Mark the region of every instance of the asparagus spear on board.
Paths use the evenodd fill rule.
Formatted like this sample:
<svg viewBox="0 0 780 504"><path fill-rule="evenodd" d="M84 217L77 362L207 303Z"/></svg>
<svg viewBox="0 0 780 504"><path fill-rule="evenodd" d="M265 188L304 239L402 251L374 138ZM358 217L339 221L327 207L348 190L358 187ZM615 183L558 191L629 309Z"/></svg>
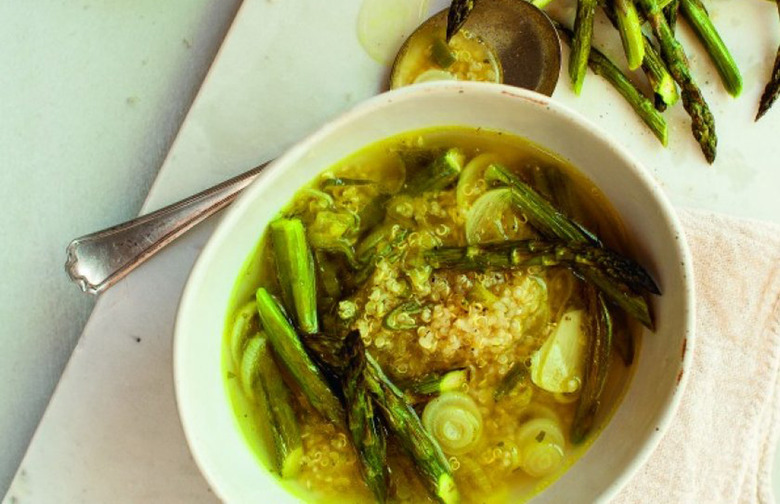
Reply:
<svg viewBox="0 0 780 504"><path fill-rule="evenodd" d="M305 349L295 330L288 320L275 300L262 286L257 292L256 297L260 320L277 357L314 408L327 419L337 425L344 425L344 411L339 400L330 388L322 372L307 354Z"/></svg>
<svg viewBox="0 0 780 504"><path fill-rule="evenodd" d="M638 0L646 15L660 44L663 57L671 74L682 90L682 97L684 108L692 118L692 131L695 138L700 145L706 160L710 163L714 162L716 156L717 140L715 129L714 118L699 88L692 78L686 57L681 45L675 38L657 1L658 0Z"/></svg>
<svg viewBox="0 0 780 504"><path fill-rule="evenodd" d="M569 62L569 75L573 85L574 90L576 94L580 93L585 76L588 63L592 40L595 10L597 4L597 0L578 0L574 28L574 37L571 46L571 50Z"/></svg>
<svg viewBox="0 0 780 504"><path fill-rule="evenodd" d="M678 101L679 97L676 84L673 77L670 74L662 58L648 37L643 35L644 56L642 63L643 72L645 73L656 97L656 109L663 112L667 105L673 105ZM604 12L615 28L619 29L618 19L615 10L608 2L602 5ZM644 19L640 17L640 23L644 23Z"/></svg>
<svg viewBox="0 0 780 504"><path fill-rule="evenodd" d="M415 468L432 495L442 504L453 504L459 502L459 494L448 462L438 443L425 429L415 411L405 399L403 394L389 379L378 364L370 355L366 354L366 369L364 374L367 386L376 404L382 412L387 426L393 432L403 448L413 460Z"/></svg>
<svg viewBox="0 0 780 504"><path fill-rule="evenodd" d="M618 30L620 34L629 69L634 70L638 68L642 63L644 58L644 38L641 29L641 23L635 6L633 0L613 0L617 19Z"/></svg>
<svg viewBox="0 0 780 504"><path fill-rule="evenodd" d="M653 102L645 97L619 68L602 53L593 47L590 52L588 64L595 73L603 77L623 96L663 145L667 145L668 139L667 123L655 106ZM571 32L561 25L557 25L558 31L562 40L571 44ZM639 30L640 44L644 40Z"/></svg>
<svg viewBox="0 0 780 504"><path fill-rule="evenodd" d="M612 318L607 305L602 295L595 293L591 287L588 291L589 304L588 309L590 313L589 341L581 391L571 428L571 438L573 443L582 442L593 426L595 417L599 407L609 367L612 347L613 327Z"/></svg>
<svg viewBox="0 0 780 504"><path fill-rule="evenodd" d="M449 42L452 37L458 32L465 22L472 9L473 9L477 0L453 0L450 5L448 15L446 31L446 41Z"/></svg>
<svg viewBox="0 0 780 504"><path fill-rule="evenodd" d="M777 51L772 73L770 79L767 83L760 100L759 109L756 118L756 120L760 119L769 109L780 94L780 45ZM776 0L778 10L778 14L780 14L780 0Z"/></svg>
<svg viewBox="0 0 780 504"><path fill-rule="evenodd" d="M299 328L305 333L314 333L318 331L318 324L316 304L316 285L314 260L306 239L306 232L302 223L299 219L280 219L270 223L270 236L274 254L278 278L282 291L283 300L286 308L294 317Z"/></svg>
<svg viewBox="0 0 780 504"><path fill-rule="evenodd" d="M387 483L389 475L386 460L386 445L385 434L379 418L375 413L373 403L365 382L366 355L359 332L353 330L346 338L344 346L346 353L345 358L347 362L343 380L343 389L347 413L347 425L360 458L362 472L365 480L378 502L383 503L387 500Z"/></svg>
<svg viewBox="0 0 780 504"><path fill-rule="evenodd" d="M700 0L680 0L680 6L686 18L707 50L720 75L725 88L733 96L738 96L741 92L743 83L741 75L736 63L711 20L706 9Z"/></svg>

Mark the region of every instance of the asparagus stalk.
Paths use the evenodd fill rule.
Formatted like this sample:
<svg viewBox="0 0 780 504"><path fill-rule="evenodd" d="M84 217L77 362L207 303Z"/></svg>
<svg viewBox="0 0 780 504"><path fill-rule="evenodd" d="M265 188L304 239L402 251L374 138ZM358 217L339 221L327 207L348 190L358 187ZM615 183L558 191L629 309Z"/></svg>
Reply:
<svg viewBox="0 0 780 504"><path fill-rule="evenodd" d="M527 365L522 362L515 362L513 365L502 379L494 392L494 400L497 401L501 399L511 392L517 385L528 380L529 376L529 370Z"/></svg>
<svg viewBox="0 0 780 504"><path fill-rule="evenodd" d="M588 433L593 427L595 416L599 408L609 367L612 345L613 327L611 315L602 295L596 293L589 289L589 307L591 323L582 387L571 429L571 438L573 443L579 443L583 441Z"/></svg>
<svg viewBox="0 0 780 504"><path fill-rule="evenodd" d="M292 397L274 361L265 337L257 338L257 351L255 355L259 373L259 387L255 387L260 393L267 408L276 457L277 470L283 478L290 478L295 476L301 468L303 453L302 441L300 431L292 405Z"/></svg>
<svg viewBox="0 0 780 504"><path fill-rule="evenodd" d="M258 311L262 325L277 356L313 407L328 420L337 425L343 425L344 412L340 402L328 385L322 372L315 364L306 352L301 341L290 323L275 300L262 286L256 293Z"/></svg>
<svg viewBox="0 0 780 504"><path fill-rule="evenodd" d="M711 20L706 9L700 0L680 0L680 6L686 18L707 50L720 75L725 88L733 96L738 96L742 89L742 77L736 63Z"/></svg>
<svg viewBox="0 0 780 504"><path fill-rule="evenodd" d="M449 6L446 33L446 41L449 42L452 37L458 32L465 22L472 9L473 9L477 0L453 0Z"/></svg>
<svg viewBox="0 0 780 504"><path fill-rule="evenodd" d="M568 267L585 280L601 290L609 299L652 330L653 326L648 305L642 293L659 294L659 289L647 273L637 264L629 259L607 249L581 243L544 242L537 240L520 240L480 246L456 247L443 247L426 251L426 257L435 269L445 268L467 270L503 269L530 266L541 266L546 267L563 265Z"/></svg>
<svg viewBox="0 0 780 504"><path fill-rule="evenodd" d="M569 74L576 94L580 93L585 76L590 54L595 11L597 0L578 0L574 28L574 36L571 45L571 51L569 63Z"/></svg>
<svg viewBox="0 0 780 504"><path fill-rule="evenodd" d="M628 63L629 69L634 70L638 68L642 63L644 58L644 38L641 29L641 24L633 0L614 0L615 12L617 16L617 20L618 28Z"/></svg>
<svg viewBox="0 0 780 504"><path fill-rule="evenodd" d="M347 365L343 381L343 389L345 401L347 405L347 424L354 444L360 457L362 472L367 485L373 493L379 503L384 503L387 498L387 483L389 475L386 460L386 445L385 434L379 419L374 410L374 405L366 387L365 372L366 365L365 352L359 332L353 331L347 336L345 345Z"/></svg>
<svg viewBox="0 0 780 504"><path fill-rule="evenodd" d="M387 426L394 433L400 444L412 459L416 469L433 496L442 504L453 504L459 502L459 494L448 462L439 445L424 428L417 414L405 399L403 394L387 377L378 364L369 354L365 354L366 363L365 382L376 404L382 412Z"/></svg>
<svg viewBox="0 0 780 504"><path fill-rule="evenodd" d="M403 193L410 195L416 196L429 191L436 191L444 189L457 180L465 161L465 155L460 149L454 148L450 148L437 158L427 167L417 172L408 179L404 185Z"/></svg>
<svg viewBox="0 0 780 504"><path fill-rule="evenodd" d="M655 107L654 103L645 97L634 85L625 74L602 53L593 47L589 56L589 67L597 74L603 77L623 96L663 145L667 145L668 139L668 131L666 121ZM571 35L568 30L559 25L558 30L561 37L566 43L571 43ZM640 29L638 33L642 42L643 38Z"/></svg>
<svg viewBox="0 0 780 504"><path fill-rule="evenodd" d="M663 10L671 31L674 33L675 32L679 9L680 4L680 0L672 0Z"/></svg>
<svg viewBox="0 0 780 504"><path fill-rule="evenodd" d="M780 45L777 51L772 73L761 97L756 120L760 119L769 109L780 94ZM780 14L780 0L777 0L778 14Z"/></svg>
<svg viewBox="0 0 780 504"><path fill-rule="evenodd" d="M528 219L530 224L546 237L552 239L556 238L564 241L600 243L598 239L594 234L572 219L557 210L552 204L505 168L493 162L485 171L484 178L487 183L499 183L508 186L513 189L514 202L518 206Z"/></svg>
<svg viewBox="0 0 780 504"><path fill-rule="evenodd" d="M306 233L302 222L298 219L279 219L270 224L270 236L274 252L278 278L282 291L282 296L285 306L294 317L299 328L306 333L317 333L318 327L316 304L316 292L315 267L313 257L306 240Z"/></svg>
<svg viewBox="0 0 780 504"><path fill-rule="evenodd" d="M663 57L671 74L682 90L682 97L684 108L692 118L692 131L695 138L700 145L706 160L710 163L714 162L716 155L717 139L715 128L714 119L700 90L692 78L685 54L681 46L674 36L661 10L657 0L638 0L645 11L648 19L660 44Z"/></svg>
<svg viewBox="0 0 780 504"><path fill-rule="evenodd" d="M643 39L644 55L642 63L642 68L647 77L656 97L656 108L660 111L665 110L665 105L674 105L679 98L676 84L673 78L670 74L661 56L653 45L649 38L643 35ZM603 4L603 9L608 18L616 29L619 29L617 14L614 9L609 3ZM640 15L640 24L645 21Z"/></svg>

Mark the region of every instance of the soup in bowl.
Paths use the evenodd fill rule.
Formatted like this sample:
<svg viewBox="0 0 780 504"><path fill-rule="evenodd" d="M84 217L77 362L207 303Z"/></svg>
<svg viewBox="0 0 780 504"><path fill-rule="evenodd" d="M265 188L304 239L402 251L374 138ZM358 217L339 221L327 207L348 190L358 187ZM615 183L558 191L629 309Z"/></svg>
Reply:
<svg viewBox="0 0 780 504"><path fill-rule="evenodd" d="M587 122L547 98L514 88L470 83L446 83L404 89L376 97L324 127L273 163L230 209L199 258L182 297L175 337L175 371L177 398L184 429L197 463L220 497L228 501L451 502L590 501L612 495L651 452L678 403L692 342L692 297L689 256L677 220L659 188L633 159Z"/></svg>

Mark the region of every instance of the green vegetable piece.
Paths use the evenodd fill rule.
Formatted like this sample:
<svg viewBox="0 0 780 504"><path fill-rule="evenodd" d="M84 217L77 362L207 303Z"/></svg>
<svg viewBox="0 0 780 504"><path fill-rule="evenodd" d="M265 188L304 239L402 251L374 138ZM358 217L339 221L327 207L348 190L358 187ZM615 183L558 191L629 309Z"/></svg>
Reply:
<svg viewBox="0 0 780 504"><path fill-rule="evenodd" d="M366 361L364 347L358 331L353 331L347 336L345 346L347 363L343 383L343 389L347 412L347 424L354 444L360 457L362 473L367 484L375 496L378 502L383 503L387 500L387 483L389 475L386 459L386 445L385 434L378 415L375 414L374 405L366 387L365 376Z"/></svg>
<svg viewBox="0 0 780 504"><path fill-rule="evenodd" d="M330 388L322 372L307 354L301 341L290 323L275 300L262 286L257 292L257 303L260 319L277 357L314 408L327 419L336 425L343 425L344 417L344 412L339 400Z"/></svg>
<svg viewBox="0 0 780 504"><path fill-rule="evenodd" d="M403 191L406 195L417 196L426 192L439 191L445 189L456 181L462 169L465 162L465 155L459 148L450 148L432 162L429 166L414 173L405 183Z"/></svg>
<svg viewBox="0 0 780 504"><path fill-rule="evenodd" d="M580 94L585 77L587 67L592 44L594 17L597 4L597 0L578 0L575 20L574 25L574 34L569 63L569 74L575 94Z"/></svg>
<svg viewBox="0 0 780 504"><path fill-rule="evenodd" d="M451 66L456 60L455 55L448 45L447 42L439 38L435 38L432 44L432 59L441 68L445 69Z"/></svg>
<svg viewBox="0 0 780 504"><path fill-rule="evenodd" d="M614 0L615 10L617 15L618 27L629 68L633 70L637 69L642 64L644 57L644 38L641 29L641 23L635 6L633 0Z"/></svg>
<svg viewBox="0 0 780 504"><path fill-rule="evenodd" d="M436 439L444 452L451 455L460 455L470 452L479 445L483 431L483 421L482 416L477 405L470 396L462 392L451 391L443 393L428 403L423 411L422 422L427 431Z"/></svg>
<svg viewBox="0 0 780 504"><path fill-rule="evenodd" d="M589 340L585 364L583 384L571 429L571 438L573 443L581 443L593 427L595 417L601 402L601 398L605 385L609 368L612 346L613 328L612 317L602 295L590 292L589 312L591 321L589 333Z"/></svg>
<svg viewBox="0 0 780 504"><path fill-rule="evenodd" d="M588 64L593 71L607 80L626 100L664 146L668 144L668 130L666 121L656 108L654 103L642 94L619 68L601 52L594 48L590 51ZM564 41L571 44L571 33L559 24L558 29L559 34Z"/></svg>
<svg viewBox="0 0 780 504"><path fill-rule="evenodd" d="M481 283L476 283L469 291L467 294L467 300L471 302L476 302L488 307L496 303L500 298Z"/></svg>
<svg viewBox="0 0 780 504"><path fill-rule="evenodd" d="M546 237L562 239L567 241L600 243L598 238L580 224L557 210L553 205L534 190L505 168L497 164L492 164L485 172L485 178L487 182L492 183L496 182L508 186L513 189L514 202L537 230Z"/></svg>
<svg viewBox="0 0 780 504"><path fill-rule="evenodd" d="M446 31L446 40L448 43L454 34L458 32L466 21L470 13L475 6L476 0L453 0L449 6Z"/></svg>
<svg viewBox="0 0 780 504"><path fill-rule="evenodd" d="M497 401L506 396L519 385L528 381L529 375L528 366L522 362L515 362L513 365L502 379L494 392L494 400Z"/></svg>
<svg viewBox="0 0 780 504"><path fill-rule="evenodd" d="M459 368L441 373L432 373L422 378L404 383L398 386L404 390L407 396L415 397L436 395L446 392L461 390L471 377L468 368Z"/></svg>
<svg viewBox="0 0 780 504"><path fill-rule="evenodd" d="M732 96L738 96L741 92L743 83L741 74L734 59L723 41L700 0L680 0L680 8L709 54L719 73L725 88Z"/></svg>
<svg viewBox="0 0 780 504"><path fill-rule="evenodd" d="M778 48L770 78L767 83L760 99L759 108L755 120L759 120L772 106L780 94L780 45ZM780 0L777 0L778 10L780 14Z"/></svg>
<svg viewBox="0 0 780 504"><path fill-rule="evenodd" d="M643 8L661 48L661 52L670 73L680 87L683 104L686 111L691 116L693 136L699 143L706 160L710 163L714 162L716 156L717 142L714 118L699 88L692 77L683 48L674 36L657 0L638 0L639 5Z"/></svg>
<svg viewBox="0 0 780 504"><path fill-rule="evenodd" d="M318 324L316 304L316 286L314 261L306 239L306 231L301 221L297 219L280 219L270 223L270 237L274 252L278 278L282 291L282 296L285 306L294 317L299 328L305 333L313 333L318 331Z"/></svg>
<svg viewBox="0 0 780 504"><path fill-rule="evenodd" d="M289 390L283 379L281 374L274 361L265 337L258 338L257 363L259 374L260 389L268 406L270 414L268 418L271 424L271 431L275 449L277 470L283 478L288 479L297 475L301 468L303 455L303 448L301 436L295 413L292 406L293 401Z"/></svg>
<svg viewBox="0 0 780 504"><path fill-rule="evenodd" d="M383 327L389 330L408 330L417 327L418 323L412 316L422 312L422 306L416 301L410 301L401 304L392 309L383 319Z"/></svg>
<svg viewBox="0 0 780 504"><path fill-rule="evenodd" d="M680 0L671 0L663 9L666 19L671 31L674 33L676 28L676 22L677 22L680 4Z"/></svg>
<svg viewBox="0 0 780 504"><path fill-rule="evenodd" d="M366 369L365 374L366 384L376 404L382 412L386 425L395 435L400 445L411 458L418 473L434 498L444 504L452 504L460 502L459 493L448 462L438 443L425 429L413 408L405 399L403 394L389 379L378 364L370 355L366 354Z"/></svg>

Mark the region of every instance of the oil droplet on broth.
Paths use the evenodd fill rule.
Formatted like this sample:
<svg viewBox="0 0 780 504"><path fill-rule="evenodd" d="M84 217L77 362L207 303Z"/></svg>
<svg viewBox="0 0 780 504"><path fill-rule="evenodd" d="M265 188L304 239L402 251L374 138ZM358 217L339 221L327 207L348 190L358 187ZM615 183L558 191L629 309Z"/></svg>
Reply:
<svg viewBox="0 0 780 504"><path fill-rule="evenodd" d="M381 64L390 65L394 61L395 57L403 43L424 20L428 11L429 0L364 0L359 12L357 30L360 43L369 56Z"/></svg>

